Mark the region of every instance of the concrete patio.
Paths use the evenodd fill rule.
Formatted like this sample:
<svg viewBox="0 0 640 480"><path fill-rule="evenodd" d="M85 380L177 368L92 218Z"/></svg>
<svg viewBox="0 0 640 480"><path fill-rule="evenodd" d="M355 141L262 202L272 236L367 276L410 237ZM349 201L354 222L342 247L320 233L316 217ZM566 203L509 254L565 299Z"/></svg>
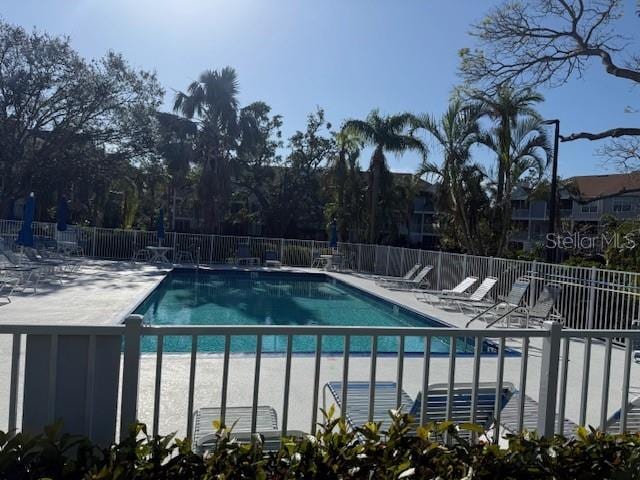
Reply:
<svg viewBox="0 0 640 480"><path fill-rule="evenodd" d="M54 282L42 284L37 294L20 293L13 297L11 304L0 307L0 324L104 325L118 323L153 289L168 270L145 264L88 260L80 272L71 276L60 285ZM189 358L187 354L165 353L163 362L159 429L161 433L177 432L184 436L186 429ZM312 404L314 357L309 355L294 355L292 362L288 428L309 431ZM442 310L418 301L412 292L390 291L375 285L374 281L366 275L329 272L333 277L457 327L463 327L468 318L460 313ZM219 405L221 392L222 354L198 354L194 408ZM259 404L273 406L281 419L282 411L285 355L264 355L262 359ZM229 406L246 406L251 404L255 358L250 354L231 354L228 400ZM592 348L588 396L587 423L599 425L605 348L596 341ZM582 374L583 342L571 341L567 388L566 417L578 422ZM139 420L152 424L155 375L155 354L142 354L139 395ZM0 335L0 429L6 429L7 421L11 337ZM624 350L615 346L612 353L608 416L620 409ZM533 339L530 348L526 392L534 400L538 398L541 341ZM421 389L422 357L406 356L404 372L404 388L413 399ZM342 378L342 356L322 356L320 384ZM349 380L369 380L370 358L353 355L349 365ZM448 358L434 355L431 359L430 384L448 382ZM377 379L395 381L397 361L395 357L382 356L377 359ZM505 357L504 380L519 388L521 357ZM455 382L471 382L473 358L460 356L456 359ZM484 356L481 363L480 381L496 381L497 361L495 356ZM629 398L640 396L640 365L632 364ZM507 347L519 349L520 341L508 340ZM290 271L309 271L297 268Z"/></svg>

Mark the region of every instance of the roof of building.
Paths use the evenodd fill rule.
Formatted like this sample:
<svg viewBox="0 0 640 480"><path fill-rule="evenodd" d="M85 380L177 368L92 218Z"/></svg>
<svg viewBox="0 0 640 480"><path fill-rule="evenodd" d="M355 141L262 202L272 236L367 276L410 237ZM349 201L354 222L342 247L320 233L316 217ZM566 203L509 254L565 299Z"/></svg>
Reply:
<svg viewBox="0 0 640 480"><path fill-rule="evenodd" d="M581 201L591 201L603 198L620 195L625 193L640 192L640 171L623 174L594 175L584 176L576 176L568 179L576 191L577 195Z"/></svg>

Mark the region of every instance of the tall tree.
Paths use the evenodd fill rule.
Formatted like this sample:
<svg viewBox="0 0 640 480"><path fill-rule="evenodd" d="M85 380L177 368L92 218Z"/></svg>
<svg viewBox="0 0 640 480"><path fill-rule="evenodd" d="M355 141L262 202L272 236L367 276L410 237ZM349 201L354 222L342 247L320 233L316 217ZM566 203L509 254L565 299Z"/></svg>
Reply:
<svg viewBox="0 0 640 480"><path fill-rule="evenodd" d="M255 217L250 219L262 225L263 231L269 234L273 233L273 216L277 214L278 206L274 200L277 196L278 187L277 183L278 177L277 172L282 163L278 150L282 147L281 133L282 119L280 115L270 115L271 108L264 102L255 102L241 109L239 116L239 124L240 138L236 152L238 167L235 182L239 188L255 198L260 208Z"/></svg>
<svg viewBox="0 0 640 480"><path fill-rule="evenodd" d="M431 162L424 162L420 174L433 175L440 178L439 191L439 198L440 208L446 212L450 212L459 227L462 245L470 254L481 254L483 249L475 227L475 206L469 211L468 193L475 191L471 188L471 181L475 182L478 176L474 171L478 170L474 165L470 164L472 146L478 142L480 137L480 129L479 120L483 111L479 105L475 104L470 105L463 103L461 99L455 98L450 104L448 109L442 117L438 120L428 115L419 116L414 122L414 128L426 130L437 143L442 151L443 159L441 165Z"/></svg>
<svg viewBox="0 0 640 480"><path fill-rule="evenodd" d="M461 73L468 82L480 83L489 88L507 84L545 85L554 87L566 84L570 79L583 76L592 60L599 61L606 73L637 86L640 82L640 52L631 50L637 42L619 32L617 23L630 5L622 0L532 0L524 2L509 0L490 11L484 19L472 27L471 33L479 42L478 48L461 50ZM619 126L596 132L580 132L562 136L562 141L610 139L610 144L601 151L606 155L623 163L630 162L637 168L640 164L640 128L629 126Z"/></svg>
<svg viewBox="0 0 640 480"><path fill-rule="evenodd" d="M335 140L329 136L331 125L326 122L323 109L319 109L308 116L305 129L294 133L289 139L288 147L290 151L283 162L284 168L279 169L278 194L275 204L278 208L277 215L272 216L274 224L277 228L278 235L295 237L308 237L317 234L318 225L322 225L324 220L324 206L326 198L326 193L322 187L322 174L331 158L335 155Z"/></svg>
<svg viewBox="0 0 640 480"><path fill-rule="evenodd" d="M180 191L184 190L187 184L187 179L191 171L192 165L195 159L195 144L197 132L197 125L192 121L164 112L157 112L159 125L158 152L165 161L167 173L170 180L168 195L168 202L171 206L171 229L175 230L177 203L177 198Z"/></svg>
<svg viewBox="0 0 640 480"><path fill-rule="evenodd" d="M331 192L331 201L327 204L326 213L327 221L336 218L339 236L341 241L351 241L359 235L362 228L362 196L363 190L362 177L358 160L362 146L362 142L359 137L346 131L342 130L335 134L337 153L330 162L328 168L328 176Z"/></svg>
<svg viewBox="0 0 640 480"><path fill-rule="evenodd" d="M542 95L528 88L514 88L508 85L501 85L493 95L477 90L470 92L471 99L480 103L483 115L488 116L494 124L493 131L498 141L494 146L497 157L497 196L496 201L501 205L505 196L509 198L510 192L506 185L511 167L512 132L520 118L526 118L539 119L539 115L534 108L535 104L544 101Z"/></svg>
<svg viewBox="0 0 640 480"><path fill-rule="evenodd" d="M111 52L96 60L87 61L73 49L68 39L36 31L28 32L22 28L0 21L0 211L14 199L32 190L38 190L39 212L45 211L47 206L40 203L47 199L55 205L58 195L65 194L71 199L72 207L88 212L94 209L97 192L87 192L86 198L75 194L90 185L108 191L110 182L116 174L127 171L127 166L154 151L155 133L154 115L163 93L154 74L134 70L121 55Z"/></svg>
<svg viewBox="0 0 640 480"><path fill-rule="evenodd" d="M426 146L407 131L414 119L413 115L407 113L387 116L382 116L377 109L371 112L364 121L354 119L346 121L343 128L348 133L352 133L360 137L365 144L374 147L369 168L369 184L368 201L369 205L368 234L368 242L375 243L379 238L380 234L379 227L382 215L391 187L391 178L386 159L386 152L401 154L411 150L419 151L426 158Z"/></svg>
<svg viewBox="0 0 640 480"><path fill-rule="evenodd" d="M480 142L495 152L500 164L504 166L504 194L501 201L497 201L499 197L499 177L493 181L496 186L496 204L492 216L493 230L497 236L495 255L502 256L507 246L509 228L511 217L511 193L517 182L525 178L535 188L542 179L547 168L551 149L544 124L537 117L518 117L514 123L509 126L509 146L505 148L502 127L498 125L488 132L481 135Z"/></svg>
<svg viewBox="0 0 640 480"><path fill-rule="evenodd" d="M200 125L198 142L201 162L201 175L199 185L199 204L207 231L220 231L227 211L231 195L231 179L233 164L232 151L235 147L239 131L238 126L238 83L236 71L230 67L225 67L221 71L209 70L202 73L197 81L191 82L186 93L178 92L175 97L174 110L189 119L197 119Z"/></svg>
<svg viewBox="0 0 640 480"><path fill-rule="evenodd" d="M490 139L490 148L496 153L497 165L495 207L492 224L494 231L499 233L496 254L500 255L506 246L507 235L511 218L510 213L511 193L513 185L512 178L514 144L513 137L519 121L524 120L523 126L535 124L535 128L540 132L544 131L537 112L534 108L535 104L543 101L543 97L538 93L528 88L514 88L509 85L501 85L493 95L478 90L470 92L470 96L473 101L479 102L479 107L484 115L488 117L493 123Z"/></svg>

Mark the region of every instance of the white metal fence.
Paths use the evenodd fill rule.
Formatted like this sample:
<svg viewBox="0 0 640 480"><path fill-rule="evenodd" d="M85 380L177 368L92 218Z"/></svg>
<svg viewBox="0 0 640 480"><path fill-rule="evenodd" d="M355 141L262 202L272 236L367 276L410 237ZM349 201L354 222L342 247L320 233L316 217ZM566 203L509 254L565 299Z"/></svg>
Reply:
<svg viewBox="0 0 640 480"><path fill-rule="evenodd" d="M416 263L435 266L429 280L434 288L450 288L466 276L475 276L481 279L487 276L496 276L499 281L493 293L494 297L506 295L515 279L524 274L539 278L530 289L527 303L532 304L547 281L562 285L562 292L557 311L566 327L585 329L627 329L632 327L632 321L640 317L640 273L488 257L378 245L339 243L338 248L344 259L344 267L355 272L384 275L402 275ZM317 256L329 251L329 243L324 241L177 233L166 232L163 245L173 248L174 259L181 253L189 253L181 258L192 258L199 264L223 263L237 252L239 245L249 246L252 256L264 259L266 251L275 251L284 265L310 267ZM156 231L125 230L88 227L72 227L83 255L99 259L129 260L139 250L146 246L158 244ZM36 237L56 238L56 224L35 222L32 227ZM14 237L20 229L21 221L0 220L0 237Z"/></svg>
<svg viewBox="0 0 640 480"><path fill-rule="evenodd" d="M508 381L521 395L511 414L511 430L536 429L540 434L566 433L565 417L581 425L587 424L614 432L639 429L638 416L629 400L640 392L640 371L633 361L633 346L640 338L640 331L600 330L563 330L557 322L546 322L543 330L426 328L279 326L162 326L142 325L142 316L132 315L123 325L105 326L0 325L0 336L10 337L8 427L10 431L20 424L21 354L23 336L33 335L50 338L47 394L38 400L48 423L56 420L57 378L61 378L58 343L65 336L88 340L84 381L85 405L93 405L94 388L104 372L97 370L97 336L116 336L122 339L122 364L119 389L120 417L108 419L123 432L137 419L147 422L154 433L177 431L190 436L193 429L192 412L203 404L196 397L206 380L214 378L218 386L204 396L204 406L219 406L223 423L228 404L252 407L251 430L256 431L256 411L265 394L279 411L279 428L285 433L293 428L315 433L322 387L327 380L342 381L343 385L355 379L368 381L371 386L378 381L395 381L398 406L403 390L423 393L417 416L419 421L429 418L428 392L432 385L445 383L447 395L442 421L453 416L455 388L462 383L472 386L468 421L475 422L478 385L493 381L498 396ZM192 342L191 353L183 355L167 354L163 349L164 339L174 336L188 337ZM287 337L286 352L275 359L262 350L263 340L275 335ZM202 354L197 347L199 338L213 336L224 338L224 351L218 355ZM257 348L253 354L233 355L232 340L239 336L255 336ZM345 346L340 357L322 355L321 345L326 336L340 336ZM315 354L294 355L292 345L297 336L316 337ZM380 356L376 348L381 337L395 337L398 341L397 354ZM370 353L364 356L352 354L349 346L355 337L369 337L371 342ZM405 339L417 336L423 338L424 350L420 356L405 355ZM84 434L92 436L92 419L103 414L86 407L77 411L84 421ZM463 338L475 343L473 356L457 355L456 340ZM376 389L371 387L362 402L371 419L376 406ZM141 340L148 336L157 338L156 353L141 354ZM434 342L448 340L448 355L436 358L431 354ZM495 429L505 422L503 405L496 401L493 413ZM484 355L481 347L487 339L498 346L497 354ZM507 355L507 347L514 343L519 346L520 356ZM175 423L167 424L164 418L182 410ZM348 409L347 388L343 388L341 404ZM613 344L613 337L625 339L622 347ZM244 362L240 372L232 362ZM181 384L166 384L177 378Z"/></svg>

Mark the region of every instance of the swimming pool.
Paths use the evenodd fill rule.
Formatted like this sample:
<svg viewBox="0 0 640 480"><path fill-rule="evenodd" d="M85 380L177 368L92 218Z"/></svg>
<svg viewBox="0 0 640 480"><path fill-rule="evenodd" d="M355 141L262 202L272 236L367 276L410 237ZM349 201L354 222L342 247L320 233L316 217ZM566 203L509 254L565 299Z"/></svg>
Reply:
<svg viewBox="0 0 640 480"><path fill-rule="evenodd" d="M146 323L157 325L295 325L419 327L447 327L443 323L378 297L321 273L255 272L230 270L202 271L176 269L169 273L134 312L143 315ZM164 337L164 350L170 352L187 352L191 350L191 339L187 337ZM233 336L231 342L231 352L256 352L256 338L252 336ZM198 352L221 352L224 348L224 338L220 336L199 337ZM286 336L274 335L263 337L262 352L283 352L286 348ZM310 353L315 351L315 336L294 336L293 347L294 353ZM344 337L325 336L323 340L322 352L331 353L343 352ZM351 353L365 353L371 350L371 337L352 336L350 346ZM378 341L378 352L383 353L398 352L398 337L381 337ZM448 354L450 338L433 337L431 349L433 354ZM424 341L423 337L407 337L404 350L408 353L423 352ZM455 347L459 354L471 354L474 349L474 339L459 338ZM143 337L142 351L155 351L157 340L153 337ZM496 348L491 342L483 342L483 353L495 353Z"/></svg>

